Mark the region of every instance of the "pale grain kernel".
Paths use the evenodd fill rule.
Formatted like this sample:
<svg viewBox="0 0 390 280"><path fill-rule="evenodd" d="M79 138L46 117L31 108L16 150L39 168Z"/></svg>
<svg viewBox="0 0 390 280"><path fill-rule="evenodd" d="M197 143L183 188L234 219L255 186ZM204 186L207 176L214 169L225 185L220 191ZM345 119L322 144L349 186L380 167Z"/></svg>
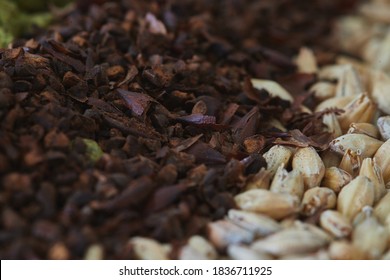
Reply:
<svg viewBox="0 0 390 280"><path fill-rule="evenodd" d="M316 73L318 70L316 59L311 49L305 47L301 47L299 51L299 53L295 61L298 67L298 71L302 73Z"/></svg>
<svg viewBox="0 0 390 280"><path fill-rule="evenodd" d="M390 180L390 139L389 139L379 147L374 156L374 159L380 168L382 172L383 178L386 185Z"/></svg>
<svg viewBox="0 0 390 280"><path fill-rule="evenodd" d="M388 246L388 234L386 229L381 225L377 219L371 212L371 210L366 213L366 217L363 221L359 223L353 231L352 236L352 241L353 245L365 254L368 259L378 259L384 253Z"/></svg>
<svg viewBox="0 0 390 280"><path fill-rule="evenodd" d="M339 167L341 169L352 175L354 179L359 173L362 160L361 154L360 150L356 152L350 149L347 149L342 158Z"/></svg>
<svg viewBox="0 0 390 280"><path fill-rule="evenodd" d="M324 187L315 187L310 189L305 192L302 201L302 208L301 213L307 216L310 216L314 214L318 211L324 209L330 209L335 207L337 199L335 192L331 189Z"/></svg>
<svg viewBox="0 0 390 280"><path fill-rule="evenodd" d="M364 256L362 252L351 243L349 241L345 240L336 240L331 243L328 250L329 251L329 255L332 260L359 260L363 259Z"/></svg>
<svg viewBox="0 0 390 280"><path fill-rule="evenodd" d="M323 123L327 126L327 131L331 133L332 133L333 138L336 138L342 135L342 131L338 120L335 114L333 113L328 113L330 114L325 114L322 119Z"/></svg>
<svg viewBox="0 0 390 280"><path fill-rule="evenodd" d="M383 143L382 141L376 139L371 137L364 134L345 134L335 139L330 143L329 147L331 150L343 155L348 149L361 154L362 158L372 157Z"/></svg>
<svg viewBox="0 0 390 280"><path fill-rule="evenodd" d="M255 189L269 189L272 176L271 171L264 169L266 168L261 168L258 173L254 174L252 177L248 178L247 183L245 187L246 190Z"/></svg>
<svg viewBox="0 0 390 280"><path fill-rule="evenodd" d="M331 80L338 80L341 75L342 77L342 75L345 70L345 65L333 64L331 65L327 65L323 67L319 70L318 75L320 79Z"/></svg>
<svg viewBox="0 0 390 280"><path fill-rule="evenodd" d="M373 159L369 158L365 158L367 159L364 159L361 166L359 175L361 175L365 176L370 179L373 183L374 187L374 191L375 195L374 202L375 203L381 199L386 193L386 190L382 173L380 168Z"/></svg>
<svg viewBox="0 0 390 280"><path fill-rule="evenodd" d="M208 238L217 249L223 249L232 244L248 243L252 242L254 238L254 234L241 227L240 227L228 220L218 220L220 221L213 222L208 224Z"/></svg>
<svg viewBox="0 0 390 280"><path fill-rule="evenodd" d="M297 254L301 254L313 252L325 246L329 243L329 239L323 236L312 231L301 228L288 228L283 230L269 236L265 238L254 242L250 247L257 251L268 253L272 255L279 256Z"/></svg>
<svg viewBox="0 0 390 280"><path fill-rule="evenodd" d="M228 211L228 219L237 225L251 232L256 236L266 236L281 230L282 227L273 219L265 215L241 210L232 209Z"/></svg>
<svg viewBox="0 0 390 280"><path fill-rule="evenodd" d="M390 139L390 116L381 116L383 117L379 117L377 121L377 126L379 130L381 136L383 140L388 141L386 140Z"/></svg>
<svg viewBox="0 0 390 280"><path fill-rule="evenodd" d="M341 238L349 236L352 230L352 226L349 220L340 213L340 212L332 210L326 210L321 214L320 219L320 226L335 237L337 238Z"/></svg>
<svg viewBox="0 0 390 280"><path fill-rule="evenodd" d="M340 191L337 201L337 210L345 216L350 220L354 218L357 213L359 213L364 206L372 206L374 202L374 187L372 182L367 177L363 176L358 176L348 184Z"/></svg>
<svg viewBox="0 0 390 280"><path fill-rule="evenodd" d="M230 258L234 260L272 260L273 258L271 255L263 252L259 252L252 249L248 246L242 245L229 245L227 249L227 253Z"/></svg>
<svg viewBox="0 0 390 280"><path fill-rule="evenodd" d="M316 98L317 99L322 101L326 100L335 96L335 93L336 85L332 83L325 81L320 81L311 86L309 90L309 91L313 93Z"/></svg>
<svg viewBox="0 0 390 280"><path fill-rule="evenodd" d="M354 97L352 96L346 96L342 97L334 97L327 99L323 101L315 108L315 112L319 112L328 109L333 108L342 109L352 101L354 100Z"/></svg>
<svg viewBox="0 0 390 280"><path fill-rule="evenodd" d="M365 90L362 83L360 76L358 72L351 64L346 64L344 65L343 66L343 70L337 78L338 78L338 84L337 82L336 92L335 96L339 97L346 96L354 96L360 94L362 94Z"/></svg>
<svg viewBox="0 0 390 280"><path fill-rule="evenodd" d="M336 167L331 167L326 169L324 177L321 183L321 186L326 187L333 190L335 193L339 193L344 186L349 183L352 179L352 175L340 168Z"/></svg>
<svg viewBox="0 0 390 280"><path fill-rule="evenodd" d="M168 259L168 255L162 244L159 243L155 240L149 238L139 237L134 237L129 240L129 244L130 246L133 250L134 251L135 257L141 260L164 260Z"/></svg>
<svg viewBox="0 0 390 280"><path fill-rule="evenodd" d="M390 114L390 99L388 94L390 90L390 78L387 73L386 73L379 71L372 71L371 81L372 83L372 91L371 93L372 97L378 106L380 110L387 114Z"/></svg>
<svg viewBox="0 0 390 280"><path fill-rule="evenodd" d="M325 168L335 167L339 166L342 158L342 156L337 153L334 152L329 149L325 150L326 151L321 152L320 156L324 164Z"/></svg>
<svg viewBox="0 0 390 280"><path fill-rule="evenodd" d="M218 255L215 249L206 239L201 236L197 235L194 235L189 239L187 244L181 248L179 256L179 259L184 260L211 260L216 259Z"/></svg>
<svg viewBox="0 0 390 280"><path fill-rule="evenodd" d="M94 244L90 246L89 246L85 254L84 259L87 260L102 260L104 257L104 249L102 245L100 244Z"/></svg>
<svg viewBox="0 0 390 280"><path fill-rule="evenodd" d="M374 125L370 123L351 123L349 128L348 131L349 134L364 134L371 137L378 139L379 137L379 132L378 128Z"/></svg>
<svg viewBox="0 0 390 280"><path fill-rule="evenodd" d="M251 79L252 86L255 88L260 90L263 89L267 90L270 94L271 96L278 97L285 100L292 102L293 102L293 98L290 93L285 90L282 86L274 81L270 80L255 79Z"/></svg>
<svg viewBox="0 0 390 280"><path fill-rule="evenodd" d="M306 148L301 148L297 150L293 157L292 164L293 169L298 171L302 174L304 181L305 188L312 188L316 186L319 186L322 179L325 173L325 167L320 157L314 148L310 147L304 147Z"/></svg>
<svg viewBox="0 0 390 280"><path fill-rule="evenodd" d="M50 249L48 255L48 259L55 260L66 260L70 258L70 253L67 247L62 243L55 243Z"/></svg>
<svg viewBox="0 0 390 280"><path fill-rule="evenodd" d="M271 184L270 189L272 192L281 193L285 193L293 195L297 197L300 201L304 192L304 182L302 177L299 171L293 169L290 173L285 169L283 164L278 168L274 177Z"/></svg>
<svg viewBox="0 0 390 280"><path fill-rule="evenodd" d="M382 224L385 224L389 216L390 218L390 192L387 192L387 194L381 198L374 208L374 214L379 220Z"/></svg>
<svg viewBox="0 0 390 280"><path fill-rule="evenodd" d="M297 213L299 210L299 199L295 196L289 194L281 193L275 193L268 190L258 189L255 189L246 191L235 196L235 201L237 205L240 209L248 211L255 212L267 215L275 219L280 219L293 214Z"/></svg>
<svg viewBox="0 0 390 280"><path fill-rule="evenodd" d="M341 129L344 131L347 131L351 123L359 123L363 122L368 123L372 123L374 117L377 110L376 105L371 101L369 97L364 94L361 94L344 107L344 113L338 117Z"/></svg>
<svg viewBox="0 0 390 280"><path fill-rule="evenodd" d="M292 156L292 151L288 148L284 146L279 145L275 145L269 150L265 153L264 152L263 156L267 163L267 170L271 172L272 175L274 175L281 164L282 165L287 166Z"/></svg>
<svg viewBox="0 0 390 280"><path fill-rule="evenodd" d="M321 249L316 252L312 253L300 254L294 254L281 256L277 259L282 260L329 260L330 258L328 251L324 249Z"/></svg>

